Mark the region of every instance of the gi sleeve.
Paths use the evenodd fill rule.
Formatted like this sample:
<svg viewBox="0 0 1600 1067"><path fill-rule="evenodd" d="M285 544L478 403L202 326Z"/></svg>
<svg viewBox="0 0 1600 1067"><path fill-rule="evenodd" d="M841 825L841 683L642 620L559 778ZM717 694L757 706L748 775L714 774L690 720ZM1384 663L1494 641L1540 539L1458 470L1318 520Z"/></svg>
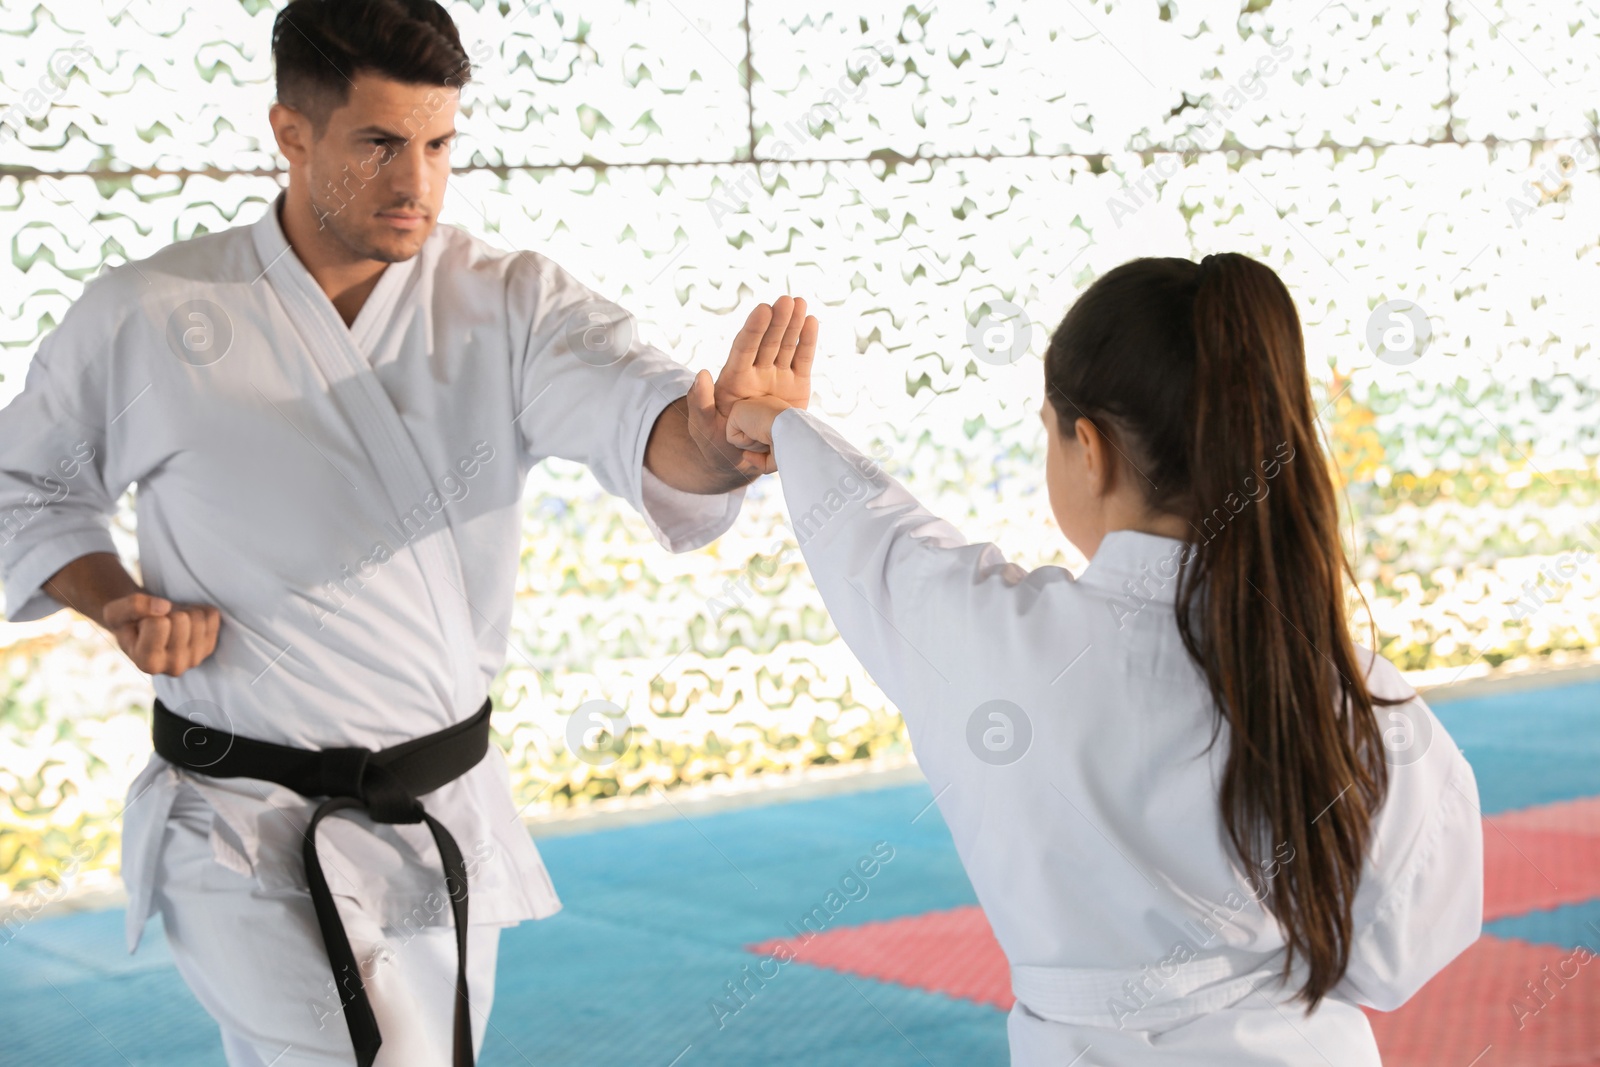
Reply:
<svg viewBox="0 0 1600 1067"><path fill-rule="evenodd" d="M1027 602L1019 587L1030 575L1024 568L1006 561L995 544L969 544L954 526L930 513L898 482L811 412L792 407L778 414L771 431L780 480L798 544L830 615L848 647L901 712L916 744L931 730L933 709L969 697L962 665L978 654L974 644L1003 649Z"/></svg>
<svg viewBox="0 0 1600 1067"><path fill-rule="evenodd" d="M1356 927L1347 973L1331 995L1385 1012L1397 1009L1480 936L1483 911L1483 827L1474 772L1419 696L1406 706L1377 709L1381 722L1392 713L1426 723L1440 758L1391 768L1391 785L1385 808L1422 807L1425 814L1420 820L1396 809L1397 821L1414 828L1400 840L1388 840L1380 822L1378 849L1354 904Z"/></svg>
<svg viewBox="0 0 1600 1067"><path fill-rule="evenodd" d="M670 403L687 394L695 373L657 349L640 341L633 317L581 284L554 263L534 253L524 253L511 270L509 301L513 328L527 325L522 359L513 376L519 437L530 465L552 456L585 464L606 491L624 499L642 515L656 540L672 552L684 552L709 543L731 526L743 503L744 486L724 494L693 494L674 489L644 467L644 454L655 420Z"/></svg>
<svg viewBox="0 0 1600 1067"><path fill-rule="evenodd" d="M109 529L116 502L130 482L107 478L108 373L119 319L105 275L90 284L53 331L42 340L28 368L23 389L0 413L0 580L4 583L6 619L19 623L45 617L64 607L40 587L63 566L88 553L116 551Z"/></svg>

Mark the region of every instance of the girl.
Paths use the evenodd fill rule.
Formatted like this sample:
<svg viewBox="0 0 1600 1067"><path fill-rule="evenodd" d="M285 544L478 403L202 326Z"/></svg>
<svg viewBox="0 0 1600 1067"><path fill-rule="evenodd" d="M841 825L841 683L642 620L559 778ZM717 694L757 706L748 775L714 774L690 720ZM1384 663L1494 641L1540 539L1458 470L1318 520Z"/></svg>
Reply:
<svg viewBox="0 0 1600 1067"><path fill-rule="evenodd" d="M1010 963L1015 1003L1007 1023L1014 1067L1313 1064L1364 1067L1380 1060L1362 1005L1391 1011L1479 936L1482 907L1482 843L1475 776L1438 721L1392 665L1350 640L1335 492L1317 432L1299 320L1289 292L1271 269L1240 254L1220 254L1196 264L1182 259L1135 259L1093 283L1054 333L1045 360L1048 493L1061 530L1092 561L1082 574L1007 564L994 544L970 545L814 414L765 397L734 406L727 431L732 444L771 447L802 553L841 635L900 710L977 896Z"/></svg>

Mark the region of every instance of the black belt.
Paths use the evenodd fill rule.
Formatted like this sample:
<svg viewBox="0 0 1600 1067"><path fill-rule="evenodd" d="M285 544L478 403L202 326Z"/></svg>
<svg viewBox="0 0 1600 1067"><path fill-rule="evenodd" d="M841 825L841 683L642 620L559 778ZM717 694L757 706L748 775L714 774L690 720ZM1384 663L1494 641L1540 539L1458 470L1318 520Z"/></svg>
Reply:
<svg viewBox="0 0 1600 1067"><path fill-rule="evenodd" d="M441 823L426 813L418 798L465 774L482 759L488 750L491 703L488 699L472 718L435 733L378 751L355 747L309 750L250 739L190 721L155 701L152 732L155 752L172 764L210 777L259 779L276 783L307 797L328 797L315 811L304 835L303 855L308 884L359 1067L371 1067L382 1041L358 966L321 867L315 844L316 829L323 818L344 809L361 809L378 824L427 823L441 855L454 922L458 954L453 1035L453 1067L471 1067L473 1060L469 991L466 976L468 904L467 870L455 839Z"/></svg>

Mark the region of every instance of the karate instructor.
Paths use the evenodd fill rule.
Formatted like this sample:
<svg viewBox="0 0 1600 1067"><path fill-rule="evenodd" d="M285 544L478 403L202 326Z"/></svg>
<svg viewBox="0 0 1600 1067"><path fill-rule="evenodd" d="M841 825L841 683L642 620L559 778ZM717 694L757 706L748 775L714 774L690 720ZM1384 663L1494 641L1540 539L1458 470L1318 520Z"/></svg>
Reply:
<svg viewBox="0 0 1600 1067"><path fill-rule="evenodd" d="M499 928L554 913L561 905L513 803L506 763L489 738L487 692L507 653L527 472L549 455L585 463L604 488L628 501L672 552L703 546L732 524L749 480L772 469L771 457L728 447L725 418L736 399L769 394L805 406L817 324L787 295L752 312L715 384L638 340L626 315L535 252L507 253L437 219L446 203L458 92L471 67L451 19L433 0L292 0L272 30L278 97L269 116L290 180L257 222L194 238L98 276L37 349L22 392L0 415L0 568L9 620L36 620L67 605L100 624L154 682L153 759L129 789L122 843L130 951L152 910L160 910L177 968L218 1025L230 1065L466 1065L476 1056L491 1005ZM118 498L135 483L140 580L125 571L108 529Z"/></svg>

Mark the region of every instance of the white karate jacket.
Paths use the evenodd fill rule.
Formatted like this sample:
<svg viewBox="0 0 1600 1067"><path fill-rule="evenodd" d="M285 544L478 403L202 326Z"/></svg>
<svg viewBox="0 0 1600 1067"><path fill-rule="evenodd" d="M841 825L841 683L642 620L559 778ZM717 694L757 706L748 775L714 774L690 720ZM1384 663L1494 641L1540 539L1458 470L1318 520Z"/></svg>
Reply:
<svg viewBox="0 0 1600 1067"><path fill-rule="evenodd" d="M617 325L617 310L536 253L507 254L450 225L439 225L415 258L389 266L349 328L285 241L275 203L256 223L182 242L96 278L37 349L22 392L0 414L0 570L9 620L33 620L61 607L39 588L61 566L90 551L113 551L108 519L124 489L135 482L139 557L144 586L165 598L216 605L223 615L215 654L180 677L154 677L155 694L175 711L244 736L305 747L387 747L474 715L507 654L527 472L546 456L585 462L603 487L640 510L660 543L677 552L704 545L733 523L744 492L703 496L674 491L643 468L644 445L658 413L688 389L693 373ZM470 864L472 921L501 924L553 914L560 902L512 802L505 759L494 750L470 773L422 799L454 834ZM450 923L449 909L419 909L444 882L425 826L375 826L360 815L329 820L318 835L331 888L359 899L386 921ZM212 845L219 861L273 889L305 886L298 841L315 803L277 785L191 776L217 813ZM123 841L130 950L148 915L159 847L180 772L155 756L129 790Z"/></svg>
<svg viewBox="0 0 1600 1067"><path fill-rule="evenodd" d="M993 544L971 545L814 414L790 408L773 423L773 445L787 507L809 569L844 640L899 709L980 903L1010 964L1016 1002L1008 1021L1013 1063L1019 1067L1304 1064L1368 1067L1380 1061L1361 1005L1392 1010L1478 937L1482 912L1482 833L1473 772L1436 718L1387 660L1370 657L1369 684L1378 695L1412 697L1404 706L1380 710L1391 736L1392 781L1355 906L1357 934L1348 973L1310 1019L1277 981L1285 940L1228 846L1216 796L1226 734L1207 752L1216 715L1202 676L1181 645L1171 607L1179 541L1131 531L1111 532L1079 578L1058 566L1028 570L1007 562ZM1284 844L1260 875L1268 879L1293 856Z"/></svg>

